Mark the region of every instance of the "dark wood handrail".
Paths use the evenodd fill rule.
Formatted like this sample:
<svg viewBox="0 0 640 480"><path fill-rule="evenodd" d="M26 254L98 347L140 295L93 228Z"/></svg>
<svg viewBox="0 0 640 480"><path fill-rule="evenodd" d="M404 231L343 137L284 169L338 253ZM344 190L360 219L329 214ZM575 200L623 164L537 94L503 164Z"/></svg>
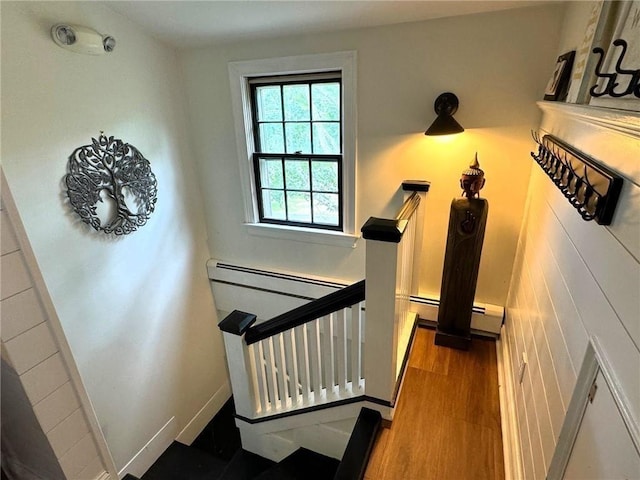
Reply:
<svg viewBox="0 0 640 480"><path fill-rule="evenodd" d="M358 282L303 305L271 319L258 325L253 326L246 330L245 337L245 342L249 345L304 324L308 322L350 306L357 304L365 299L365 279Z"/></svg>
<svg viewBox="0 0 640 480"><path fill-rule="evenodd" d="M396 220L400 221L405 220L409 220L415 211L418 207L420 202L420 196L417 192L413 192L411 196L405 201L402 207L396 216Z"/></svg>
<svg viewBox="0 0 640 480"><path fill-rule="evenodd" d="M400 242L411 217L415 212L419 205L420 201L420 195L415 191L404 203L402 207L394 219L386 219L374 217L370 217L361 229L364 238L370 240L398 243Z"/></svg>

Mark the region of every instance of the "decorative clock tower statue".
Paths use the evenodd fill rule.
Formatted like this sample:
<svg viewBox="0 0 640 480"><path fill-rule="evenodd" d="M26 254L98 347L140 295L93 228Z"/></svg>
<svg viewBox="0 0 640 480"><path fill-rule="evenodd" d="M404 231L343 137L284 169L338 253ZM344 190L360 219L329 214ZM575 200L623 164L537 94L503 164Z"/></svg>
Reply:
<svg viewBox="0 0 640 480"><path fill-rule="evenodd" d="M460 181L464 196L452 200L442 279L437 329L435 337L435 344L459 349L467 350L471 341L470 326L482 247L488 211L488 201L478 196L485 183L484 172L480 168L476 152L475 161L463 172Z"/></svg>

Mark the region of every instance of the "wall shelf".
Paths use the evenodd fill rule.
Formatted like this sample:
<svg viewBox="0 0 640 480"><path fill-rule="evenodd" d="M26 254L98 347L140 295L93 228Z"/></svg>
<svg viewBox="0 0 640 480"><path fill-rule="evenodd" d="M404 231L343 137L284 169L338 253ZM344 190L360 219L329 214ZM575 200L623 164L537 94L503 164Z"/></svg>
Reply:
<svg viewBox="0 0 640 480"><path fill-rule="evenodd" d="M640 112L636 111L607 108L585 105L571 104L560 102L540 101L536 103L543 112L558 115L569 117L585 123L613 130L628 135L635 137L640 139Z"/></svg>

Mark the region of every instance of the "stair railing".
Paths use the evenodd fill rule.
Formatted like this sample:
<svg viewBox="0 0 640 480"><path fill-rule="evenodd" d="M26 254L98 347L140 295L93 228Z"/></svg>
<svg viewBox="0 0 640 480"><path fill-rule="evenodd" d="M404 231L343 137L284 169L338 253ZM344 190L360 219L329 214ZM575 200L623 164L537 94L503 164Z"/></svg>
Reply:
<svg viewBox="0 0 640 480"><path fill-rule="evenodd" d="M391 219L371 217L361 229L366 242L366 264L365 269L367 281L365 296L367 300L367 339L365 343L365 359L366 397L391 408L382 412L384 418L391 419L401 380L401 375L407 359L412 335L417 323L417 315L410 311L410 295L417 292L420 258L424 209L424 199L429 189L429 182L403 182L407 198L395 218Z"/></svg>
<svg viewBox="0 0 640 480"><path fill-rule="evenodd" d="M235 310L219 324L223 333L237 416L250 420L286 413L293 410L346 400L364 395L362 348L365 319L364 310L365 284L363 280L255 326L256 316Z"/></svg>
<svg viewBox="0 0 640 480"><path fill-rule="evenodd" d="M394 219L387 219L371 217L361 229L366 241L366 279L297 308L257 325L255 315L235 310L219 324L223 334L237 416L252 423L303 409L314 408L327 404L363 399L379 405L384 418L391 419L417 317L410 309L409 297L417 288L418 271L413 266L419 264L424 210L423 200L429 188L428 182L413 181L402 183L408 197ZM365 340L365 297L367 311Z"/></svg>

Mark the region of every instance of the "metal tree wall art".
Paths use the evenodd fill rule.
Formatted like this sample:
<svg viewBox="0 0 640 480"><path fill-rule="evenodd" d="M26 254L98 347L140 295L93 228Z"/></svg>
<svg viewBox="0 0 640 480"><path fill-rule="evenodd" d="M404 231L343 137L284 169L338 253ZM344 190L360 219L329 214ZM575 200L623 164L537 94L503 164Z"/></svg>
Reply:
<svg viewBox="0 0 640 480"><path fill-rule="evenodd" d="M157 182L148 160L133 146L113 137L106 137L102 131L98 139L92 137L92 143L78 148L69 156L68 171L65 180L70 204L83 221L95 229L109 234L122 235L129 234L145 224L154 210L157 197ZM105 204L107 214L100 215L97 210L100 201Z"/></svg>

